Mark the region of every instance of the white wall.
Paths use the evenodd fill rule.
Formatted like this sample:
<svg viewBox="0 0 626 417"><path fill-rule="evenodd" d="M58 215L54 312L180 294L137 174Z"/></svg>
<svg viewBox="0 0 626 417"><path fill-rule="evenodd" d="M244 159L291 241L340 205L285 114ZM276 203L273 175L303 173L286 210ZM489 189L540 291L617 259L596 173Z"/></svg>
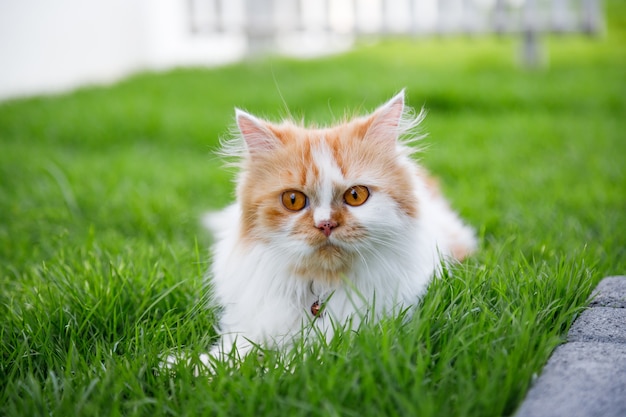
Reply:
<svg viewBox="0 0 626 417"><path fill-rule="evenodd" d="M17 96L67 90L86 83L108 83L140 69L159 69L187 65L212 65L232 61L243 57L246 46L244 37L231 34L220 37L192 36L187 25L187 0L0 0L0 99Z"/></svg>

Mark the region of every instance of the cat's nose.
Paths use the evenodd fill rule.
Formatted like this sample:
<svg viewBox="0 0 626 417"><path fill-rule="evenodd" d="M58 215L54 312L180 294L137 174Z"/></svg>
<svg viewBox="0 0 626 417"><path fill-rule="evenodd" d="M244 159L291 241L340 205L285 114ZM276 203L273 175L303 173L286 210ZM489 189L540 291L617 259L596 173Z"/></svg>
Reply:
<svg viewBox="0 0 626 417"><path fill-rule="evenodd" d="M326 237L328 237L331 235L332 229L336 228L339 225L335 222L330 220L326 220L318 223L316 227L323 232Z"/></svg>

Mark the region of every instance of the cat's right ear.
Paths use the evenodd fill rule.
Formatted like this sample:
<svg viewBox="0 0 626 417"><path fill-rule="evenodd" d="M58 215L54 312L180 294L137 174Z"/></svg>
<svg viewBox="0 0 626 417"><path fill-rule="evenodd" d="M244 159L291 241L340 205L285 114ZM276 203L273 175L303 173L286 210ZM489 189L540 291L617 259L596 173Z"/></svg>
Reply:
<svg viewBox="0 0 626 417"><path fill-rule="evenodd" d="M236 108L236 119L239 130L246 144L247 149L250 154L266 152L275 148L279 145L280 142L276 136L270 131L265 122L241 110Z"/></svg>
<svg viewBox="0 0 626 417"><path fill-rule="evenodd" d="M401 132L401 125L404 112L404 89L399 93L386 103L378 108L369 118L369 124L367 132L365 136L365 140L373 140L385 145L391 146L395 149L396 142Z"/></svg>

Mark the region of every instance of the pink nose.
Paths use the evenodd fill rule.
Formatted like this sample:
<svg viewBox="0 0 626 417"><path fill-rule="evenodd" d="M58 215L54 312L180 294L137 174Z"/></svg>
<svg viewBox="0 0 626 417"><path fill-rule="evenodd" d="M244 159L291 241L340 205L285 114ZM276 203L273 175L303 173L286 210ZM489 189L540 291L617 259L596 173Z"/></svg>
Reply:
<svg viewBox="0 0 626 417"><path fill-rule="evenodd" d="M337 228L337 223L333 221L327 220L318 223L317 228L323 232L326 237L330 236L332 231L336 226Z"/></svg>

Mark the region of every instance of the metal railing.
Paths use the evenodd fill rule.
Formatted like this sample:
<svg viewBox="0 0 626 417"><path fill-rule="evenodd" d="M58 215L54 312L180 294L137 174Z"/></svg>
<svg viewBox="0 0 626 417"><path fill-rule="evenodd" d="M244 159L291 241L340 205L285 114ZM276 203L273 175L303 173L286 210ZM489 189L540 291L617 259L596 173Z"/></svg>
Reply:
<svg viewBox="0 0 626 417"><path fill-rule="evenodd" d="M251 54L272 49L280 37L297 34L353 36L443 36L463 34L470 35L492 34L507 35L522 35L524 40L523 57L526 64L535 65L539 59L538 36L547 33L569 34L574 33L595 34L601 32L604 26L600 0L189 0L190 27L193 32L202 35L221 33L240 33L247 37Z"/></svg>

